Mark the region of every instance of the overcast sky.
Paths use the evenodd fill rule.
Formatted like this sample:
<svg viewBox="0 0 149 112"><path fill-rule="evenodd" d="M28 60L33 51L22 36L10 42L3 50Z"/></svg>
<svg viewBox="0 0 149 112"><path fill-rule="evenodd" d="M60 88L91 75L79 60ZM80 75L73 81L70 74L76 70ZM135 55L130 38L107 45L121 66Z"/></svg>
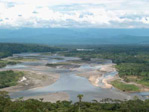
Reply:
<svg viewBox="0 0 149 112"><path fill-rule="evenodd" d="M76 27L87 28L137 28L149 28L149 0L0 0L0 28L14 28L29 27L33 28L44 27L42 28L51 27L68 27L72 28Z"/></svg>

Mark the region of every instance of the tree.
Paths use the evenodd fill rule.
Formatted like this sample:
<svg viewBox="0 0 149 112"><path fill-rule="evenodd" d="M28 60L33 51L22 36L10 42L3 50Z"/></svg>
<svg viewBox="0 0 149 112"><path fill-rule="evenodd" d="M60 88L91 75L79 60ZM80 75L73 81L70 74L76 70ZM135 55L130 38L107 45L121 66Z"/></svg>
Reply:
<svg viewBox="0 0 149 112"><path fill-rule="evenodd" d="M81 106L80 108L82 100L83 96L84 95L80 94L77 96L79 99L79 112L81 112Z"/></svg>
<svg viewBox="0 0 149 112"><path fill-rule="evenodd" d="M82 101L83 96L84 95L80 94L77 96L79 99L80 104Z"/></svg>

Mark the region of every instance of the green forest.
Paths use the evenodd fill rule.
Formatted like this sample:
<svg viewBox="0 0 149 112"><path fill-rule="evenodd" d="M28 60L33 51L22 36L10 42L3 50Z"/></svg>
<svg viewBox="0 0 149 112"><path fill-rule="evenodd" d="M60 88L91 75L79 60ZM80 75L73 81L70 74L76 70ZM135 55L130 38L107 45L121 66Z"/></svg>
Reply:
<svg viewBox="0 0 149 112"><path fill-rule="evenodd" d="M8 71L1 71L0 74L0 89L3 88L7 87L14 86L17 84L19 79L23 76L23 72L19 72L10 70Z"/></svg>
<svg viewBox="0 0 149 112"><path fill-rule="evenodd" d="M1 60L1 59L6 57L11 56L16 53L32 52L51 52L62 51L65 49L56 47L51 47L43 45L29 44L24 44L8 43L0 43L0 64L0 68L5 67L7 65L11 65L19 63L16 61L7 61Z"/></svg>
<svg viewBox="0 0 149 112"><path fill-rule="evenodd" d="M44 45L29 44L23 44L9 43L0 43L0 58L4 58L5 57L10 56L15 53L30 52L51 52L60 51L64 49L62 48L55 47L51 47Z"/></svg>
<svg viewBox="0 0 149 112"><path fill-rule="evenodd" d="M43 103L43 99L38 100L32 99L27 100L23 100L23 98L20 98L15 101L11 101L11 100L7 92L0 92L0 112L148 112L149 110L149 100L147 100L143 101L136 98L132 99L134 100L124 101L108 99L104 99L100 102L98 102L95 100L94 100L91 102L83 102L83 95L78 95L78 101L80 102L73 103L70 101L57 101L56 103L44 102Z"/></svg>

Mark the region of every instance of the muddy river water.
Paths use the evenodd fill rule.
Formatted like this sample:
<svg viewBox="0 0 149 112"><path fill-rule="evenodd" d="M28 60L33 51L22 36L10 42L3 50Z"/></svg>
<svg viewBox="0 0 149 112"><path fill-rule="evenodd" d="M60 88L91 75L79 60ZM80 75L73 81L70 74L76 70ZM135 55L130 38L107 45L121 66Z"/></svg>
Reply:
<svg viewBox="0 0 149 112"><path fill-rule="evenodd" d="M70 100L75 101L73 102L78 101L77 95L79 94L83 94L84 95L83 100L86 101L92 101L93 99L100 100L104 98L121 99L130 99L134 96L136 95L141 98L145 98L146 95L149 95L149 92L139 93L125 93L118 90L114 88L109 88L109 89L98 87L93 86L88 80L87 78L83 77L77 76L78 71L69 69L67 68L51 68L51 67L44 69L38 69L39 66L44 66L48 63L53 63L66 62L74 60L80 60L79 58L73 57L67 57L56 55L45 55L38 53L24 53L20 54L16 54L12 57L19 57L26 58L37 59L37 61L25 62L20 63L16 65L11 65L7 66L1 70L8 70L12 69L13 70L18 69L25 70L40 71L48 73L51 72L60 74L60 78L54 83L50 85L43 87L26 90L10 93L11 98L34 96L49 93L61 92L65 92L70 96ZM103 63L103 61L87 63L84 63L80 66L78 67L83 71L89 71L95 69L100 69L100 66L102 66L102 64L106 64L113 63L109 60L105 60ZM100 77L99 81L99 85L103 85L102 84L101 80L110 76L112 77L116 75L118 73L116 72L109 72Z"/></svg>

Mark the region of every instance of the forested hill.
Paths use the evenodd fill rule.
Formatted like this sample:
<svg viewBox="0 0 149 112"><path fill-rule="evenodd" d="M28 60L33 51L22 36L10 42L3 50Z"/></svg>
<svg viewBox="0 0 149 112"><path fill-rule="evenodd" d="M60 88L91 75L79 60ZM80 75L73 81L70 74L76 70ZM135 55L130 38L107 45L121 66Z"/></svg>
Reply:
<svg viewBox="0 0 149 112"><path fill-rule="evenodd" d="M1 58L5 57L10 56L15 53L28 52L52 52L64 50L62 48L52 47L42 45L28 44L23 44L9 43L0 43L0 58Z"/></svg>
<svg viewBox="0 0 149 112"><path fill-rule="evenodd" d="M91 29L85 28L61 28L23 28L21 29L1 29L0 32L0 42L4 42L31 43L43 44L52 45L92 45L111 44L149 44L149 29L108 29L90 28Z"/></svg>

